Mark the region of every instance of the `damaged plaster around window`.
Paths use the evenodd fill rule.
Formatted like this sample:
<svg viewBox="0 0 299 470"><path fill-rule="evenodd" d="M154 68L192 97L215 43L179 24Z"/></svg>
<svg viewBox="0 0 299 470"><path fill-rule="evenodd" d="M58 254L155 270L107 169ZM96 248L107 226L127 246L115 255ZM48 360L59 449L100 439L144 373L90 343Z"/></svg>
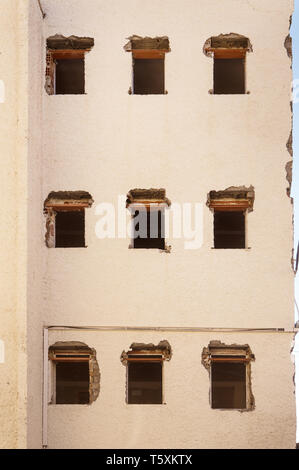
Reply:
<svg viewBox="0 0 299 470"><path fill-rule="evenodd" d="M213 57L213 89L208 90L210 94L218 95L249 94L249 91L246 91L246 70L245 65L247 52L252 52L252 46L249 39L242 35L235 33L229 33L211 37L204 43L203 52L207 57Z"/></svg>
<svg viewBox="0 0 299 470"><path fill-rule="evenodd" d="M170 207L171 202L166 196L166 189L156 189L152 188L148 189L142 189L136 188L130 190L127 195L126 208L133 204L140 203L145 205L154 204L165 204Z"/></svg>
<svg viewBox="0 0 299 470"><path fill-rule="evenodd" d="M215 50L224 49L237 49L244 50L247 52L252 52L253 50L252 45L250 41L247 37L236 33L230 33L226 34L221 34L217 36L213 36L206 40L203 47L203 53L208 57L213 57Z"/></svg>
<svg viewBox="0 0 299 470"><path fill-rule="evenodd" d="M213 190L208 193L207 201L206 205L212 210L218 207L224 206L229 207L236 207L240 208L241 206L249 212L253 211L253 207L254 203L255 195L254 187L252 185L248 187L244 186L232 186L224 190L218 191Z"/></svg>
<svg viewBox="0 0 299 470"><path fill-rule="evenodd" d="M162 340L156 346L152 343L147 344L145 343L132 343L129 351L123 351L121 355L120 359L123 365L126 365L130 354L137 354L144 355L148 354L150 355L154 354L158 354L162 356L163 360L170 361L172 357L172 350L171 346L167 340Z"/></svg>
<svg viewBox="0 0 299 470"><path fill-rule="evenodd" d="M143 37L137 35L133 35L128 38L129 42L124 47L124 51L132 53L132 82L128 92L131 95L138 95L167 94L167 90L165 90L165 54L170 52L169 40L167 36L156 37L152 38L147 36Z"/></svg>
<svg viewBox="0 0 299 470"><path fill-rule="evenodd" d="M89 404L93 403L98 398L100 391L100 371L96 356L96 350L89 347L86 343L74 341L66 342L59 341L49 347L49 360L55 362L56 355L59 354L68 357L79 355L88 355L89 357L88 364L89 362Z"/></svg>
<svg viewBox="0 0 299 470"><path fill-rule="evenodd" d="M79 190L81 191L54 191L50 192L48 196L44 202L44 213L46 216L46 226L45 243L48 248L55 248L55 225L56 215L58 211L83 210L86 208L90 208L94 202L91 195L88 192Z"/></svg>
<svg viewBox="0 0 299 470"><path fill-rule="evenodd" d="M52 95L56 93L56 87L55 83L56 79L56 63L57 59L84 59L84 55L94 47L94 38L73 36L67 37L60 34L55 35L47 38L46 68L45 79L45 89L48 95Z"/></svg>
<svg viewBox="0 0 299 470"><path fill-rule="evenodd" d="M66 37L60 34L55 35L47 38L47 48L50 50L66 50L71 49L76 50L90 50L94 45L94 39L87 37L80 37L73 35L69 37Z"/></svg>
<svg viewBox="0 0 299 470"><path fill-rule="evenodd" d="M254 396L252 391L251 374L251 361L255 361L255 357L250 348L248 344L241 345L237 344L229 344L229 345L217 340L213 340L209 343L208 347L204 347L202 353L202 358L201 360L202 364L209 373L210 381L211 383L211 365L213 356L224 357L234 357L238 358L242 356L242 360L245 362L246 360L246 408L242 409L235 409L240 412L249 411L253 411L255 408L255 401ZM211 392L208 398L211 406Z"/></svg>
<svg viewBox="0 0 299 470"><path fill-rule="evenodd" d="M291 193L292 180L292 176L293 160L291 160L286 163L285 167L286 173L286 178L289 184L289 186L286 190L287 196L290 197ZM287 149L291 157L293 158L293 129L292 131L293 123L293 104L291 101L290 105L291 109L291 129L290 134L288 140L286 144Z"/></svg>
<svg viewBox="0 0 299 470"><path fill-rule="evenodd" d="M169 254L171 251L171 246L166 244L165 239L164 227L164 210L171 206L171 201L166 196L166 191L164 188L154 189L156 188L144 189L136 188L130 190L127 195L126 208L130 210L132 219L132 233L134 233L134 218L136 213L146 210L150 218L147 222L147 237L149 240L149 245L151 237L148 231L152 220L150 213L157 210L159 211L161 218L161 225L160 227L161 233L158 229L157 238L164 239L159 246L160 252ZM135 248L135 237L129 246L129 248Z"/></svg>
<svg viewBox="0 0 299 470"><path fill-rule="evenodd" d="M134 50L157 50L165 52L169 52L171 51L168 37L166 36L152 38L150 37L142 37L137 35L133 35L127 38L129 41L124 47L125 52L131 52Z"/></svg>

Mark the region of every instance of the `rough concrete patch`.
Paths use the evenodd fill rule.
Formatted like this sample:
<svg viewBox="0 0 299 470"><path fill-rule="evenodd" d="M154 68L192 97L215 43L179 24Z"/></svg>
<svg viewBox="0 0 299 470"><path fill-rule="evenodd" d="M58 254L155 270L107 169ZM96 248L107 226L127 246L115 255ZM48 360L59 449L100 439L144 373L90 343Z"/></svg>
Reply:
<svg viewBox="0 0 299 470"><path fill-rule="evenodd" d="M152 38L148 37L142 37L137 35L133 35L127 39L130 41L124 46L124 51L130 52L133 50L143 49L144 50L163 50L167 52L170 52L169 38L166 36Z"/></svg>
<svg viewBox="0 0 299 470"><path fill-rule="evenodd" d="M87 354L91 354L92 353L92 349L88 347L89 346L85 344L86 343L75 341L66 342L60 341L55 343L49 347L49 353L53 352L53 351L57 352L62 351L60 352L67 351L79 351L83 353L86 352Z"/></svg>
<svg viewBox="0 0 299 470"><path fill-rule="evenodd" d="M158 203L164 203L170 206L171 204L170 200L166 196L166 189L153 189L155 188L147 189L140 189L136 188L129 191L127 195L126 206L127 208L130 204L137 203L141 203L144 201L150 201Z"/></svg>
<svg viewBox="0 0 299 470"><path fill-rule="evenodd" d="M100 391L100 378L101 378L99 366L96 357L96 353L95 349L92 349L92 354L89 362L90 380L90 403L93 403L98 398Z"/></svg>
<svg viewBox="0 0 299 470"><path fill-rule="evenodd" d="M56 206L61 207L65 207L73 205L74 206L78 205L78 208L86 208L91 207L94 201L93 201L92 197L88 192L84 191L60 191L56 192L52 191L44 201L44 211L45 213L49 212L52 208Z"/></svg>
<svg viewBox="0 0 299 470"><path fill-rule="evenodd" d="M290 134L286 145L286 146L289 153L293 158L293 133L291 128Z"/></svg>
<svg viewBox="0 0 299 470"><path fill-rule="evenodd" d="M81 50L93 48L94 44L94 39L87 37L82 37L74 36L66 37L60 34L57 34L48 38L47 39L47 45L48 49L55 50L79 49Z"/></svg>
<svg viewBox="0 0 299 470"><path fill-rule="evenodd" d="M55 192L55 191L50 192L48 196L45 201L45 205L51 200L74 200L78 201L87 199L92 201L92 197L89 192L84 191L81 190L77 191L59 191Z"/></svg>
<svg viewBox="0 0 299 470"><path fill-rule="evenodd" d="M122 363L126 364L130 354L134 354L136 352L147 354L152 353L161 354L165 360L169 361L172 356L172 350L171 346L167 340L161 340L157 346L152 343L132 343L128 352L123 351L120 358Z"/></svg>
<svg viewBox="0 0 299 470"><path fill-rule="evenodd" d="M235 33L229 33L227 34L221 34L217 36L213 36L206 40L203 47L203 53L208 57L212 57L214 49L222 48L229 49L244 49L249 52L253 51L252 45L249 39L242 35Z"/></svg>
<svg viewBox="0 0 299 470"><path fill-rule="evenodd" d="M50 248L54 248L55 246L55 218L56 214L53 210L49 209L47 212L46 217L46 225L45 242L47 247Z"/></svg>

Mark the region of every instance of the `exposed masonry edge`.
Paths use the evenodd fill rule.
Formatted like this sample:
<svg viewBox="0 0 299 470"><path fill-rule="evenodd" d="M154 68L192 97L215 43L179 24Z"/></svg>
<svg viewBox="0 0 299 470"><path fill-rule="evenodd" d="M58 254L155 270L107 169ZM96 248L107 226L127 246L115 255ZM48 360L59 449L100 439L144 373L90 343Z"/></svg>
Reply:
<svg viewBox="0 0 299 470"><path fill-rule="evenodd" d="M217 36L212 36L205 41L203 48L203 53L208 57L213 57L213 49L223 48L228 49L244 49L248 52L252 52L253 48L249 38L246 37L237 33L229 33L227 34L220 34Z"/></svg>
<svg viewBox="0 0 299 470"><path fill-rule="evenodd" d="M289 30L288 34L285 39L284 44L286 51L291 63L290 66L291 70L293 67L293 61L292 42L292 38L290 34L290 30L292 25L292 15L290 15L289 22ZM291 157L293 157L293 101L290 102L291 112L291 129L289 137L286 144L287 149ZM289 184L289 186L286 190L288 196L291 197L292 175L292 161L288 161L285 167L286 171L286 178ZM291 198L291 202L293 202L292 200Z"/></svg>
<svg viewBox="0 0 299 470"><path fill-rule="evenodd" d="M286 174L286 178L289 184L289 186L286 190L288 196L290 197L291 192L292 178L293 161L292 160L288 162L287 162L285 166Z"/></svg>
<svg viewBox="0 0 299 470"><path fill-rule="evenodd" d="M137 35L133 35L127 38L129 41L124 47L125 52L131 52L134 50L142 49L143 50L162 50L166 52L170 52L169 39L167 36L155 37L154 38L148 37L142 37Z"/></svg>
<svg viewBox="0 0 299 470"><path fill-rule="evenodd" d="M126 365L129 355L135 352L139 352L149 353L158 353L162 355L165 360L170 361L172 354L172 350L171 346L167 340L162 340L156 346L152 343L132 343L129 351L123 351L120 357L121 362Z"/></svg>

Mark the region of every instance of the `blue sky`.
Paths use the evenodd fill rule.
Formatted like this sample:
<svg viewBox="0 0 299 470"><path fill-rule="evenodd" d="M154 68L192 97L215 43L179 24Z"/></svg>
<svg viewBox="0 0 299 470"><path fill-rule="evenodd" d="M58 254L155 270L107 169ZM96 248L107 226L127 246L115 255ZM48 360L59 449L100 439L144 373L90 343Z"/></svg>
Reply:
<svg viewBox="0 0 299 470"><path fill-rule="evenodd" d="M294 115L293 128L293 142L294 154L293 171L292 196L294 199L294 247L296 252L299 239L299 0L295 0L295 10L293 15L293 19L291 31L293 42L293 79L295 80L294 85L295 94L296 98L293 104ZM297 442L299 442L299 377L299 335L297 335L295 347L296 357L296 373L297 395ZM299 273L295 280L295 296L297 300L297 304L299 307ZM298 321L298 312L295 308L295 320Z"/></svg>

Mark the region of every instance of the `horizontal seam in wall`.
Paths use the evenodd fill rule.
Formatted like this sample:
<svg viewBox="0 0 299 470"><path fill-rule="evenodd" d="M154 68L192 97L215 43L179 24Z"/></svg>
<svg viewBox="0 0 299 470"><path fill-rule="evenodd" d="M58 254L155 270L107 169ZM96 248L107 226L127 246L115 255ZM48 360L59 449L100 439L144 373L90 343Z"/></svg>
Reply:
<svg viewBox="0 0 299 470"><path fill-rule="evenodd" d="M44 326L45 329L52 330L75 330L98 331L157 331L180 332L238 332L249 332L272 333L295 333L299 331L297 328L290 330L286 330L283 328L226 328L192 327L149 327L127 326L75 326L55 325L50 326Z"/></svg>

